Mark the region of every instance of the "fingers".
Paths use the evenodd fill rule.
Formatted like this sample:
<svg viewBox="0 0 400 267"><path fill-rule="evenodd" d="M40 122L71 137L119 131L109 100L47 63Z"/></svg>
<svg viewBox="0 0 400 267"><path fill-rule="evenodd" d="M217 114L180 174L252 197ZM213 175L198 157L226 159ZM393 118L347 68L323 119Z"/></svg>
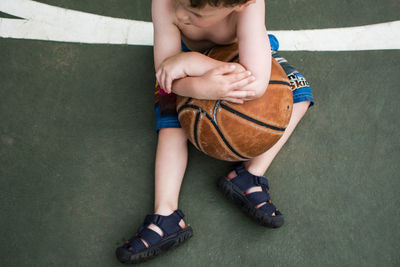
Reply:
<svg viewBox="0 0 400 267"><path fill-rule="evenodd" d="M163 91L169 94L170 93L170 89L168 89L168 78L165 71L160 71L160 72L156 74L156 77L160 87Z"/></svg>
<svg viewBox="0 0 400 267"><path fill-rule="evenodd" d="M156 74L156 77L159 87L164 90L165 86L164 87L163 73L162 71L158 71Z"/></svg>
<svg viewBox="0 0 400 267"><path fill-rule="evenodd" d="M160 87L164 91L169 94L170 93L172 92L172 84L174 79L173 79L171 75L168 74L168 72L161 69L156 73L156 78Z"/></svg>
<svg viewBox="0 0 400 267"><path fill-rule="evenodd" d="M156 75L156 79L160 87L161 87L161 72L159 71L157 71Z"/></svg>
<svg viewBox="0 0 400 267"><path fill-rule="evenodd" d="M253 76L248 76L241 79L240 78L236 79L236 82L232 82L231 87L232 90L235 90L240 89L249 84L253 83L255 81L255 77ZM240 74L236 74L234 75L238 75Z"/></svg>
<svg viewBox="0 0 400 267"><path fill-rule="evenodd" d="M243 71L238 73L227 75L227 77L231 83L234 83L246 78L252 77L250 71Z"/></svg>
<svg viewBox="0 0 400 267"><path fill-rule="evenodd" d="M173 81L171 77L168 76L166 79L166 86L165 84L167 92L170 93L172 92L172 81Z"/></svg>
<svg viewBox="0 0 400 267"><path fill-rule="evenodd" d="M163 89L165 92L169 94L170 92L171 94L170 88L168 84L169 78L170 78L168 74L164 72L163 79L163 87L164 85Z"/></svg>
<svg viewBox="0 0 400 267"><path fill-rule="evenodd" d="M229 92L227 95L227 97L234 98L239 98L244 99L249 98L255 96L255 91L251 90L236 90Z"/></svg>
<svg viewBox="0 0 400 267"><path fill-rule="evenodd" d="M239 104L243 104L244 102L244 100L239 98L232 98L226 97L228 98L224 98L224 100L234 103Z"/></svg>
<svg viewBox="0 0 400 267"><path fill-rule="evenodd" d="M234 71L236 67L234 64L224 64L220 66L214 69L213 68L214 74L219 75L229 74L230 73Z"/></svg>
<svg viewBox="0 0 400 267"><path fill-rule="evenodd" d="M244 71L237 73L228 75L226 76L230 82L231 84L230 88L231 90L235 90L240 89L249 84L255 81L256 79L251 73L250 71Z"/></svg>
<svg viewBox="0 0 400 267"><path fill-rule="evenodd" d="M166 82L167 78L167 74L164 72L162 76L162 82L163 80L162 85L163 85L162 89L167 93L169 93L167 89Z"/></svg>

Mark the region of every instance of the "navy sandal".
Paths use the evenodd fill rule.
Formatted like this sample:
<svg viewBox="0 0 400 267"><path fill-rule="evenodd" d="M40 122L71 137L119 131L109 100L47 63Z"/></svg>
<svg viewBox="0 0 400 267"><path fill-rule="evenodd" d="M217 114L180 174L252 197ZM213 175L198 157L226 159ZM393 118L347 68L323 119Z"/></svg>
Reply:
<svg viewBox="0 0 400 267"><path fill-rule="evenodd" d="M157 214L147 215L145 218L144 223L138 230L135 236L129 240L121 247L117 248L116 253L117 258L123 263L138 263L149 259L173 247L174 247L188 239L192 236L192 229L189 225L182 229L179 225L180 220L184 217L183 211L177 210L168 216L165 216ZM163 236L161 236L156 232L148 228L147 228L150 224L154 224L160 228L163 232ZM146 245L142 240L146 241Z"/></svg>
<svg viewBox="0 0 400 267"><path fill-rule="evenodd" d="M238 204L242 209L244 211L261 224L268 227L276 228L282 226L284 223L284 219L283 215L272 203L270 199L268 180L262 176L256 176L248 172L243 165L239 165L235 169L237 176L231 179L227 177L221 177L218 181L218 186L224 194L229 199ZM255 186L261 186L262 191L259 191L246 194L246 191Z"/></svg>

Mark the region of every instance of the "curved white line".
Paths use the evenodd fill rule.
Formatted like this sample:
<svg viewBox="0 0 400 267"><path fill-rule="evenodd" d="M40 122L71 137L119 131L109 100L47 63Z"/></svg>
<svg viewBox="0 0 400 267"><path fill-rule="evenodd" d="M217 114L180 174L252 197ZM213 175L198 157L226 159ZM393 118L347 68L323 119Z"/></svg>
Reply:
<svg viewBox="0 0 400 267"><path fill-rule="evenodd" d="M151 22L138 21L102 16L48 5L29 0L0 0L0 11L19 17L24 18L23 22L17 22L16 19L0 19L0 37L9 38L16 38L46 40L68 42L89 43L110 44L153 45L153 26Z"/></svg>
<svg viewBox="0 0 400 267"><path fill-rule="evenodd" d="M137 21L112 21L112 23L105 20L99 20L93 23L88 22L83 25L79 22L71 24L58 25L54 24L33 21L13 19L0 19L0 37L7 38L28 39L54 41L97 44L117 44L140 45L145 45L149 46L153 45L153 28L152 23Z"/></svg>
<svg viewBox="0 0 400 267"><path fill-rule="evenodd" d="M12 19L0 18L0 37L7 38L30 39L69 42L103 44L153 45L153 27L151 22L138 21L102 16L48 5L29 0L0 0L0 11L25 19ZM400 21L389 22L365 26L309 30L285 31L269 31L277 36L280 41L280 50L293 51L303 50L307 51L343 51L366 50L400 49Z"/></svg>

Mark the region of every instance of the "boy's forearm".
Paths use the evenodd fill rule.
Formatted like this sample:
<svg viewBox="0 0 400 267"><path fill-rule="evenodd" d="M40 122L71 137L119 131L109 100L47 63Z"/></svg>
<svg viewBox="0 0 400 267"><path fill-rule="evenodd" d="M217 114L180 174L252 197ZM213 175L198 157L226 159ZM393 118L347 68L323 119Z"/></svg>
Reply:
<svg viewBox="0 0 400 267"><path fill-rule="evenodd" d="M174 80L172 84L172 92L178 95L200 99L210 99L204 89L210 87L210 85L205 85L202 76L207 72L228 62L226 62L215 60L197 52L187 52L180 55L188 72L188 76L184 78ZM250 90L255 92L255 95L244 99L245 100L251 100L262 96L267 88L269 79L263 77L257 79L253 82L243 87L241 90ZM236 65L236 70L239 72L246 70L242 63L229 63Z"/></svg>
<svg viewBox="0 0 400 267"><path fill-rule="evenodd" d="M203 75L210 70L214 68L218 67L223 64L225 64L225 62L216 60L197 52L187 52L180 55L184 61L185 67L185 73L189 76L201 76Z"/></svg>
<svg viewBox="0 0 400 267"><path fill-rule="evenodd" d="M264 81L256 80L254 82L243 87L242 90L253 90L255 91L255 95L251 97L246 98L245 100L251 100L256 99L262 96L265 92L268 86Z"/></svg>
<svg viewBox="0 0 400 267"><path fill-rule="evenodd" d="M191 76L176 80L175 79L172 85L172 92L178 95L183 96L197 98L199 99L202 98L201 93L199 87L199 81L198 77L189 77Z"/></svg>
<svg viewBox="0 0 400 267"><path fill-rule="evenodd" d="M224 92L224 87L214 87L218 83L214 80L209 78L205 78L205 74L201 76L189 76L179 79L173 81L172 86L172 92L178 95L200 99L211 99L219 99L218 96L219 93ZM241 88L240 90L244 90L253 91L256 93L254 96L248 96L242 100L250 100L255 99L263 95L267 85L263 85L262 81L258 81L256 80ZM243 73L245 69L242 64L236 63L230 63L229 65L235 64L235 73ZM232 81L233 84L239 81ZM240 79L246 78L242 76Z"/></svg>
<svg viewBox="0 0 400 267"><path fill-rule="evenodd" d="M255 91L257 95L245 100L250 100L255 99L260 97L264 94L268 87L270 78L272 64L270 63L266 67L261 65L262 66L255 66L255 71L252 71L252 74L257 78L254 82L243 87L244 90L248 90L250 89ZM272 58L271 53L267 53L266 56L267 59L264 61L268 62L271 62ZM240 64L246 69L251 71L251 69L246 67L243 63Z"/></svg>
<svg viewBox="0 0 400 267"><path fill-rule="evenodd" d="M223 64L226 64L226 62L216 60L204 55L197 52L187 52L192 54L190 54L186 57L187 61L187 66L190 71L189 76L203 76L206 72ZM256 95L250 99L246 99L248 100L255 99L263 95L268 85L269 77L258 77L254 82L244 87L243 86L243 90L254 90L256 93ZM197 95L202 93L199 92L199 88L191 88L193 89L189 94L195 94ZM182 92L176 94L183 95L184 93L185 87L179 88L181 86L181 82L178 82L178 90L182 89ZM184 81L189 83L188 86L196 86L196 83L192 84L193 80L188 81ZM243 70L247 69L243 65L239 63L234 64L240 64ZM196 96L190 95L191 98ZM261 76L260 74L256 76ZM184 96L190 96L186 95Z"/></svg>

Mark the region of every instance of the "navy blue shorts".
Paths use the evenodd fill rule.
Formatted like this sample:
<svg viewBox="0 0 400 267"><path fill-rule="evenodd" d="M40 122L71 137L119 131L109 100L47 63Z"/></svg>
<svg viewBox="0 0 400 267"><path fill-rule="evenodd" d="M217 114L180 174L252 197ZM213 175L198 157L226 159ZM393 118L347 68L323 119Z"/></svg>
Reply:
<svg viewBox="0 0 400 267"><path fill-rule="evenodd" d="M305 101L310 101L310 108L314 103L313 96L309 84L302 74L299 73L293 66L288 63L286 59L280 56L277 52L279 48L279 43L277 39L274 35L268 35L272 51L272 55L275 59L282 67L286 73L289 79L293 95L293 103L297 103ZM164 113L160 111L160 96L163 92L162 90L161 94L159 88L156 84L155 99L156 129L158 133L158 131L163 128L181 128L178 117L176 112ZM182 41L182 51L186 52L190 51ZM172 93L170 97L176 97Z"/></svg>

